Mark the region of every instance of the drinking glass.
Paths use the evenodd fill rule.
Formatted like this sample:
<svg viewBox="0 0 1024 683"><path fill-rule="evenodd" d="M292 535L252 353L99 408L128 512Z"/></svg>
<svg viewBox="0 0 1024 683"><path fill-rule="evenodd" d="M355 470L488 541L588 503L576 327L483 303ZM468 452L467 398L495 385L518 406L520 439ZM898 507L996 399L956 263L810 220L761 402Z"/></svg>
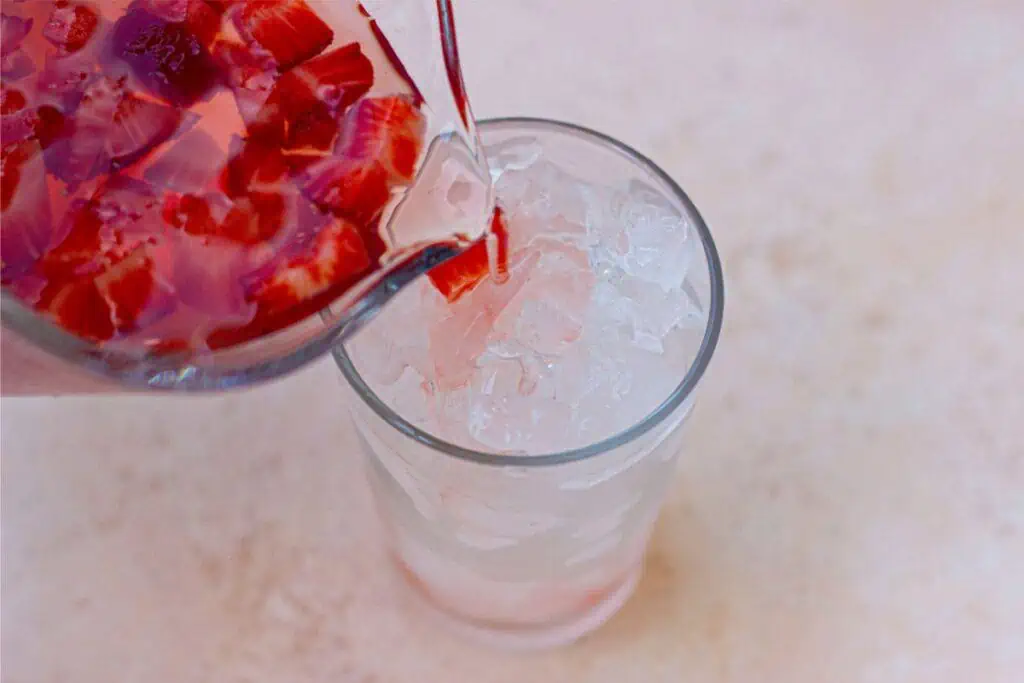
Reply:
<svg viewBox="0 0 1024 683"><path fill-rule="evenodd" d="M688 220L699 242L684 288L701 312L701 323L693 327L691 343L670 362L674 386L647 415L606 439L558 452L522 454L470 448L445 440L371 388L374 362L358 352L358 340L333 352L348 387L348 403L364 456L367 474L386 533L390 556L407 586L437 615L464 631L500 646L535 648L569 643L599 626L620 608L636 586L653 523L672 481L673 470L684 445L682 425L693 407L694 392L715 349L722 321L724 292L721 268L712 236L693 203L674 181L647 158L620 142L577 126L545 120L516 118L482 121L478 128L486 151L514 139L536 139L543 147L541 158L609 185L637 179ZM388 337L407 333L395 325L374 330Z"/></svg>

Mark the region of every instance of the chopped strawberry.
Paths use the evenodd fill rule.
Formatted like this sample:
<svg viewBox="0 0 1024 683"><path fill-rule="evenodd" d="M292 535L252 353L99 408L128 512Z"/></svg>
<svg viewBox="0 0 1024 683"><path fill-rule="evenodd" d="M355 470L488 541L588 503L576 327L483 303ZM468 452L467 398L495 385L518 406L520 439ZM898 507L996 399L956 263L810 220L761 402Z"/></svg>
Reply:
<svg viewBox="0 0 1024 683"><path fill-rule="evenodd" d="M229 159L221 172L220 184L225 193L232 198L239 197L253 190L278 191L280 182L287 176L289 170L279 147L256 140L250 139L236 143L239 148Z"/></svg>
<svg viewBox="0 0 1024 683"><path fill-rule="evenodd" d="M217 82L220 75L205 43L207 27L197 29L184 22L169 22L147 10L137 1L114 25L110 46L114 56L126 63L149 91L178 107L188 107L208 94Z"/></svg>
<svg viewBox="0 0 1024 683"><path fill-rule="evenodd" d="M218 235L219 229L218 223L213 217L209 203L207 199L193 194L187 194L179 196L170 193L165 196L162 208L162 216L166 223L189 234L200 236Z"/></svg>
<svg viewBox="0 0 1024 683"><path fill-rule="evenodd" d="M308 149L325 153L333 147L338 130L336 119L341 112L369 90L373 83L373 66L355 42L316 57L281 75L256 116L247 122L250 135L269 141L279 141L285 149L300 152Z"/></svg>
<svg viewBox="0 0 1024 683"><path fill-rule="evenodd" d="M26 106L27 101L24 95L20 90L0 85L0 114L5 116L22 110ZM6 137L4 141L9 141Z"/></svg>
<svg viewBox="0 0 1024 683"><path fill-rule="evenodd" d="M170 194L165 197L163 208L163 217L166 223L187 233L199 237L215 237L246 245L256 245L272 239L283 227L287 208L286 198L280 194L260 193L254 192L231 203L226 197L214 195L199 196L190 194L179 196Z"/></svg>
<svg viewBox="0 0 1024 683"><path fill-rule="evenodd" d="M49 280L40 297L37 307L50 313L65 329L91 340L104 341L118 334L130 332L167 314L173 307L172 287L156 274L153 253L161 239L152 230L157 199L145 184L128 179L114 178L88 201L79 201L68 213L63 239L39 260L36 271Z"/></svg>
<svg viewBox="0 0 1024 683"><path fill-rule="evenodd" d="M206 341L214 349L236 345L274 332L316 313L331 303L333 299L370 271L372 265L356 226L343 220L321 215L320 220L326 222L317 229L304 232L306 239L300 242L281 258L275 259L246 278L251 296L258 306L255 317L247 324L240 326L225 326L211 334Z"/></svg>
<svg viewBox="0 0 1024 683"><path fill-rule="evenodd" d="M62 327L84 338L96 341L107 341L115 335L131 332L164 316L172 310L174 304L172 287L156 276L153 262L146 245L140 245L125 256L102 263L99 271L85 274L78 277L53 279L43 293L38 305L53 316Z"/></svg>
<svg viewBox="0 0 1024 683"><path fill-rule="evenodd" d="M336 151L349 158L380 163L389 173L393 181L400 183L410 183L415 173L415 168L423 145L426 124L422 114L409 96L390 96L378 98L367 98L355 105L345 118L342 135Z"/></svg>
<svg viewBox="0 0 1024 683"><path fill-rule="evenodd" d="M73 334L92 341L106 341L113 337L115 332L110 303L100 291L95 281L88 279L63 283L60 288L55 283L42 292L44 299L38 306L50 314L61 327Z"/></svg>
<svg viewBox="0 0 1024 683"><path fill-rule="evenodd" d="M248 41L257 45L272 56L282 71L317 55L327 48L333 40L333 30L302 0L251 0L244 4L237 18L237 25L240 33Z"/></svg>
<svg viewBox="0 0 1024 683"><path fill-rule="evenodd" d="M325 227L317 232L303 249L276 268L272 276L257 286L253 298L267 311L279 311L314 298L330 289L339 289L350 285L361 275L365 274L372 264L357 226L342 219L334 219Z"/></svg>
<svg viewBox="0 0 1024 683"><path fill-rule="evenodd" d="M337 214L361 222L371 221L378 217L391 196L391 188L411 182L422 144L425 127L423 116L404 96L369 98L357 103L345 117L341 137L335 149L337 156L308 167L301 181L302 190L311 200Z"/></svg>
<svg viewBox="0 0 1024 683"><path fill-rule="evenodd" d="M469 249L431 269L427 274L434 286L449 302L453 302L473 289L491 273L487 244L487 237L473 244ZM497 273L499 278L507 278L508 268L508 232L503 210L496 206L492 217L491 234L495 236L497 243Z"/></svg>
<svg viewBox="0 0 1024 683"><path fill-rule="evenodd" d="M200 41L204 45L209 47L219 32L220 28L223 9L204 0L144 0L143 3L146 10L157 17L169 23L184 23Z"/></svg>
<svg viewBox="0 0 1024 683"><path fill-rule="evenodd" d="M221 225L221 235L230 240L245 244L257 244L268 241L278 234L285 225L288 208L287 198L283 194L273 193L250 192L247 196L237 199Z"/></svg>
<svg viewBox="0 0 1024 683"><path fill-rule="evenodd" d="M239 113L247 126L257 119L278 78L272 57L257 55L245 45L231 40L217 40L211 49L214 59L223 73L226 83L233 93Z"/></svg>
<svg viewBox="0 0 1024 683"><path fill-rule="evenodd" d="M372 63L363 53L358 43L350 43L309 60L291 72L306 82L319 98L331 107L333 111L340 112L368 92L374 81L374 72Z"/></svg>
<svg viewBox="0 0 1024 683"><path fill-rule="evenodd" d="M0 152L0 275L5 283L9 282L15 275L26 271L42 254L52 238L52 225L44 162L38 142L34 140L24 140L5 145Z"/></svg>
<svg viewBox="0 0 1024 683"><path fill-rule="evenodd" d="M372 161L332 157L308 167L300 180L302 191L312 202L337 215L362 223L371 221L378 217L390 198L389 175L382 166Z"/></svg>
<svg viewBox="0 0 1024 683"><path fill-rule="evenodd" d="M77 52L85 46L95 33L100 21L99 13L90 5L76 2L72 3L62 0L55 3L48 20L42 31L43 37L56 46L65 54Z"/></svg>
<svg viewBox="0 0 1024 683"><path fill-rule="evenodd" d="M486 245L486 241L478 241L462 253L434 267L428 272L428 276L437 290L442 293L448 301L453 302L477 286L489 273L489 264Z"/></svg>

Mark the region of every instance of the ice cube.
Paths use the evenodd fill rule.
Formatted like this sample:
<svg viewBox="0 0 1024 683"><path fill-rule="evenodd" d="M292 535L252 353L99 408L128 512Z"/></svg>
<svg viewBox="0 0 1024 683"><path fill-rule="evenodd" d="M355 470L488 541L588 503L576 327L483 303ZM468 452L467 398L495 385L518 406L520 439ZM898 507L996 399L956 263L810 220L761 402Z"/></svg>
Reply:
<svg viewBox="0 0 1024 683"><path fill-rule="evenodd" d="M700 340L705 312L687 276L699 243L686 218L653 187L635 181L625 188L588 184L544 158L544 150L531 138L516 138L488 150L494 163L497 195L509 222L509 277L503 283L489 277L454 303L443 300L424 278L414 289L419 293L388 309L373 325L387 323L376 338L381 390L392 389L388 402L423 418L426 429L460 445L503 453L549 453L585 446L609 437L637 423L664 401L678 384ZM401 380L387 387L399 367ZM408 375L414 367L420 384Z"/></svg>

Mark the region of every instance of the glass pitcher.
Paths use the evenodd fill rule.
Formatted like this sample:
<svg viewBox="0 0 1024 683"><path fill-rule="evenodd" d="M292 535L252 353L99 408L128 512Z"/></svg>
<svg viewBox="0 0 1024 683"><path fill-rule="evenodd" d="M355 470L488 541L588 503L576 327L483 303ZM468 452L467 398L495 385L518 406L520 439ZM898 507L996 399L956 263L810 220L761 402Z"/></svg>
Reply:
<svg viewBox="0 0 1024 683"><path fill-rule="evenodd" d="M318 358L365 323L405 284L484 235L493 206L490 183L462 82L450 0L307 0L307 4L338 34L373 47L373 65L404 81L421 102L427 122L426 140L412 185L390 199L380 223L389 246L378 271L366 276L321 311L280 330L234 346L201 353L154 354L139 348L93 343L69 333L36 312L5 287L2 296L2 394L21 395L146 391L213 391L247 386L280 377ZM175 10L197 0L135 0ZM124 10L124 0L102 0L114 14Z"/></svg>

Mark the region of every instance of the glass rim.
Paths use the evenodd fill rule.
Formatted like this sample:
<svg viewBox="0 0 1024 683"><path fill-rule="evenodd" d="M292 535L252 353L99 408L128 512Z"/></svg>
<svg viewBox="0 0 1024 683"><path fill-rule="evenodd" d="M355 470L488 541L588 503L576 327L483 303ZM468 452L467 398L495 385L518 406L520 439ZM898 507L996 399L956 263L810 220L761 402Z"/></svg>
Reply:
<svg viewBox="0 0 1024 683"><path fill-rule="evenodd" d="M512 127L521 126L549 129L559 133L566 133L604 145L626 156L664 183L686 210L700 238L709 274L710 292L707 320L701 344L692 362L681 380L666 399L640 420L608 437L582 447L538 455L522 455L482 451L456 445L415 426L392 409L368 386L354 366L343 344L337 344L331 352L336 363L354 391L384 422L415 441L452 457L484 465L526 467L550 466L582 460L602 454L629 443L646 433L665 420L691 395L708 366L720 336L724 307L724 282L720 258L709 228L692 200L672 178L648 157L617 139L577 124L536 117L497 117L478 120L478 128Z"/></svg>

